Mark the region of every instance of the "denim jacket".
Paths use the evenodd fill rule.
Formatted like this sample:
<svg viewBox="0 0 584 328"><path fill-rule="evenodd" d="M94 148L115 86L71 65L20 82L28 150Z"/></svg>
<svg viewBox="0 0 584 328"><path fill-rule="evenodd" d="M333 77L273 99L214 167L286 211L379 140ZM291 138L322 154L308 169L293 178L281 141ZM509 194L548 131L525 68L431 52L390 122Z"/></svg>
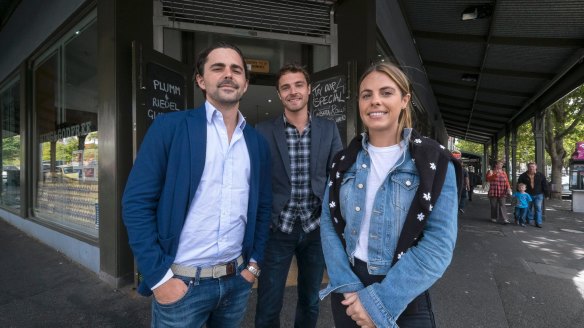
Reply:
<svg viewBox="0 0 584 328"><path fill-rule="evenodd" d="M344 250L341 242L333 227L328 209L329 189L325 192L320 223L322 244L329 280L328 286L320 292L321 299L333 292L339 293L358 292L359 299L377 327L397 327L396 320L412 300L432 286L442 275L451 261L457 233L457 190L454 166L450 162L442 190L424 229L424 235L417 245L409 249L392 268L391 264L397 243L411 203L419 186L419 176L408 149L409 137L412 129L405 129L404 138L400 145L405 148L402 155L377 191L371 212L368 251L368 272L373 275L386 275L382 282L365 287L351 269L362 220L364 215L367 176L370 170L370 159L367 149L367 135L363 140L363 148L359 153L356 161L344 175L340 193L340 207L346 222L344 233L347 246Z"/></svg>

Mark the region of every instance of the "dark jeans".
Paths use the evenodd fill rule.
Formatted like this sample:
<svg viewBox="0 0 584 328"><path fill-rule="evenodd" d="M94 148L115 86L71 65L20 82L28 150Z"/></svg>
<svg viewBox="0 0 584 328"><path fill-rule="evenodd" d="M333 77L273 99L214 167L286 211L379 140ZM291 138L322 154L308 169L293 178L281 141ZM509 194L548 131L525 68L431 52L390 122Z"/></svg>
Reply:
<svg viewBox="0 0 584 328"><path fill-rule="evenodd" d="M466 205L466 203L468 195L468 191L465 189L464 189L461 194L461 196L459 202L459 209L464 209L464 208Z"/></svg>
<svg viewBox="0 0 584 328"><path fill-rule="evenodd" d="M474 192L474 188L476 188L474 186L470 186L470 189L468 191L468 200L471 201L472 201L472 197Z"/></svg>
<svg viewBox="0 0 584 328"><path fill-rule="evenodd" d="M320 239L320 230L318 229L307 234L302 230L300 222L297 222L291 235L284 233L277 229L271 233L265 252L265 258L261 274L258 280L258 300L256 308L255 327L280 327L280 313L283 303L285 286L293 255L296 255L298 271L298 283L297 288L298 296L294 326L305 328L315 327L317 322L319 310L319 303L318 292L321 286L325 264Z"/></svg>
<svg viewBox="0 0 584 328"><path fill-rule="evenodd" d="M400 328L434 328L436 327L430 299L429 292L425 291L413 300L406 308L398 318L396 322ZM342 293L331 293L331 304L333 317L336 328L356 328L360 327L346 314L347 307L340 303L345 299ZM366 287L374 283L381 282L385 276L374 275L370 275L367 270L367 264L355 258L355 263L352 270Z"/></svg>
<svg viewBox="0 0 584 328"><path fill-rule="evenodd" d="M526 222L526 220L528 208L523 208L515 207L515 219L521 224L525 224Z"/></svg>

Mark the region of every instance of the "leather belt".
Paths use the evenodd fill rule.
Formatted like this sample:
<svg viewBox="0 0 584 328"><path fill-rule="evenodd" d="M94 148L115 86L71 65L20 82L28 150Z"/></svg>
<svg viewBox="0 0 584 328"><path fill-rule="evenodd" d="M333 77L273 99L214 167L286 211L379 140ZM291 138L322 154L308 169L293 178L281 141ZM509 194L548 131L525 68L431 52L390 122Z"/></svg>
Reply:
<svg viewBox="0 0 584 328"><path fill-rule="evenodd" d="M196 267L184 266L176 264L172 264L171 269L174 274L187 277L194 278L197 276L197 272L200 268L199 278L218 278L222 277L231 276L235 274L237 270L237 267L243 264L243 257L239 256L236 260L231 261L227 263L215 265L210 267Z"/></svg>

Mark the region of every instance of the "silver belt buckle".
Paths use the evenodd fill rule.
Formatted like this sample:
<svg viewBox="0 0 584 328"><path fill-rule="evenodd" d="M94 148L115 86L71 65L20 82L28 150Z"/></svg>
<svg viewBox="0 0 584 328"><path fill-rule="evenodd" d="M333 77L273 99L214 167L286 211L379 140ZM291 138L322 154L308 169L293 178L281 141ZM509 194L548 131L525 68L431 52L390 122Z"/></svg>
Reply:
<svg viewBox="0 0 584 328"><path fill-rule="evenodd" d="M218 278L226 275L227 273L227 269L226 271L227 265L216 265L218 266L214 266L212 272L213 270L213 278Z"/></svg>

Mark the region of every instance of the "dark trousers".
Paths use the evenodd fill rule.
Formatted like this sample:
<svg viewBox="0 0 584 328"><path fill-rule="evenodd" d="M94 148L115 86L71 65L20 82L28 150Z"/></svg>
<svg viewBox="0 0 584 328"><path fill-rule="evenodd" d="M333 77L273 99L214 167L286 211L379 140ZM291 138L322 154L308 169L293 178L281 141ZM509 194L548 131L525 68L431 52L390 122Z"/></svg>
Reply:
<svg viewBox="0 0 584 328"><path fill-rule="evenodd" d="M298 271L298 283L297 287L298 295L294 326L305 328L316 327L319 310L319 303L318 292L321 286L325 264L320 239L320 228L306 234L302 229L300 222L296 222L293 232L289 234L284 233L277 229L271 233L266 249L261 274L258 280L258 300L256 308L255 327L280 327L280 313L283 303L285 286L293 255L296 255Z"/></svg>
<svg viewBox="0 0 584 328"><path fill-rule="evenodd" d="M409 304L396 321L397 325L401 328L434 328L436 327L430 299L429 292L426 291L417 297ZM340 293L331 293L331 303L332 311L335 327L340 328L356 328L360 327L346 314L347 307L341 304L345 297ZM385 276L374 275L370 275L367 270L367 264L355 258L355 265L352 267L353 271L365 286L381 282Z"/></svg>

